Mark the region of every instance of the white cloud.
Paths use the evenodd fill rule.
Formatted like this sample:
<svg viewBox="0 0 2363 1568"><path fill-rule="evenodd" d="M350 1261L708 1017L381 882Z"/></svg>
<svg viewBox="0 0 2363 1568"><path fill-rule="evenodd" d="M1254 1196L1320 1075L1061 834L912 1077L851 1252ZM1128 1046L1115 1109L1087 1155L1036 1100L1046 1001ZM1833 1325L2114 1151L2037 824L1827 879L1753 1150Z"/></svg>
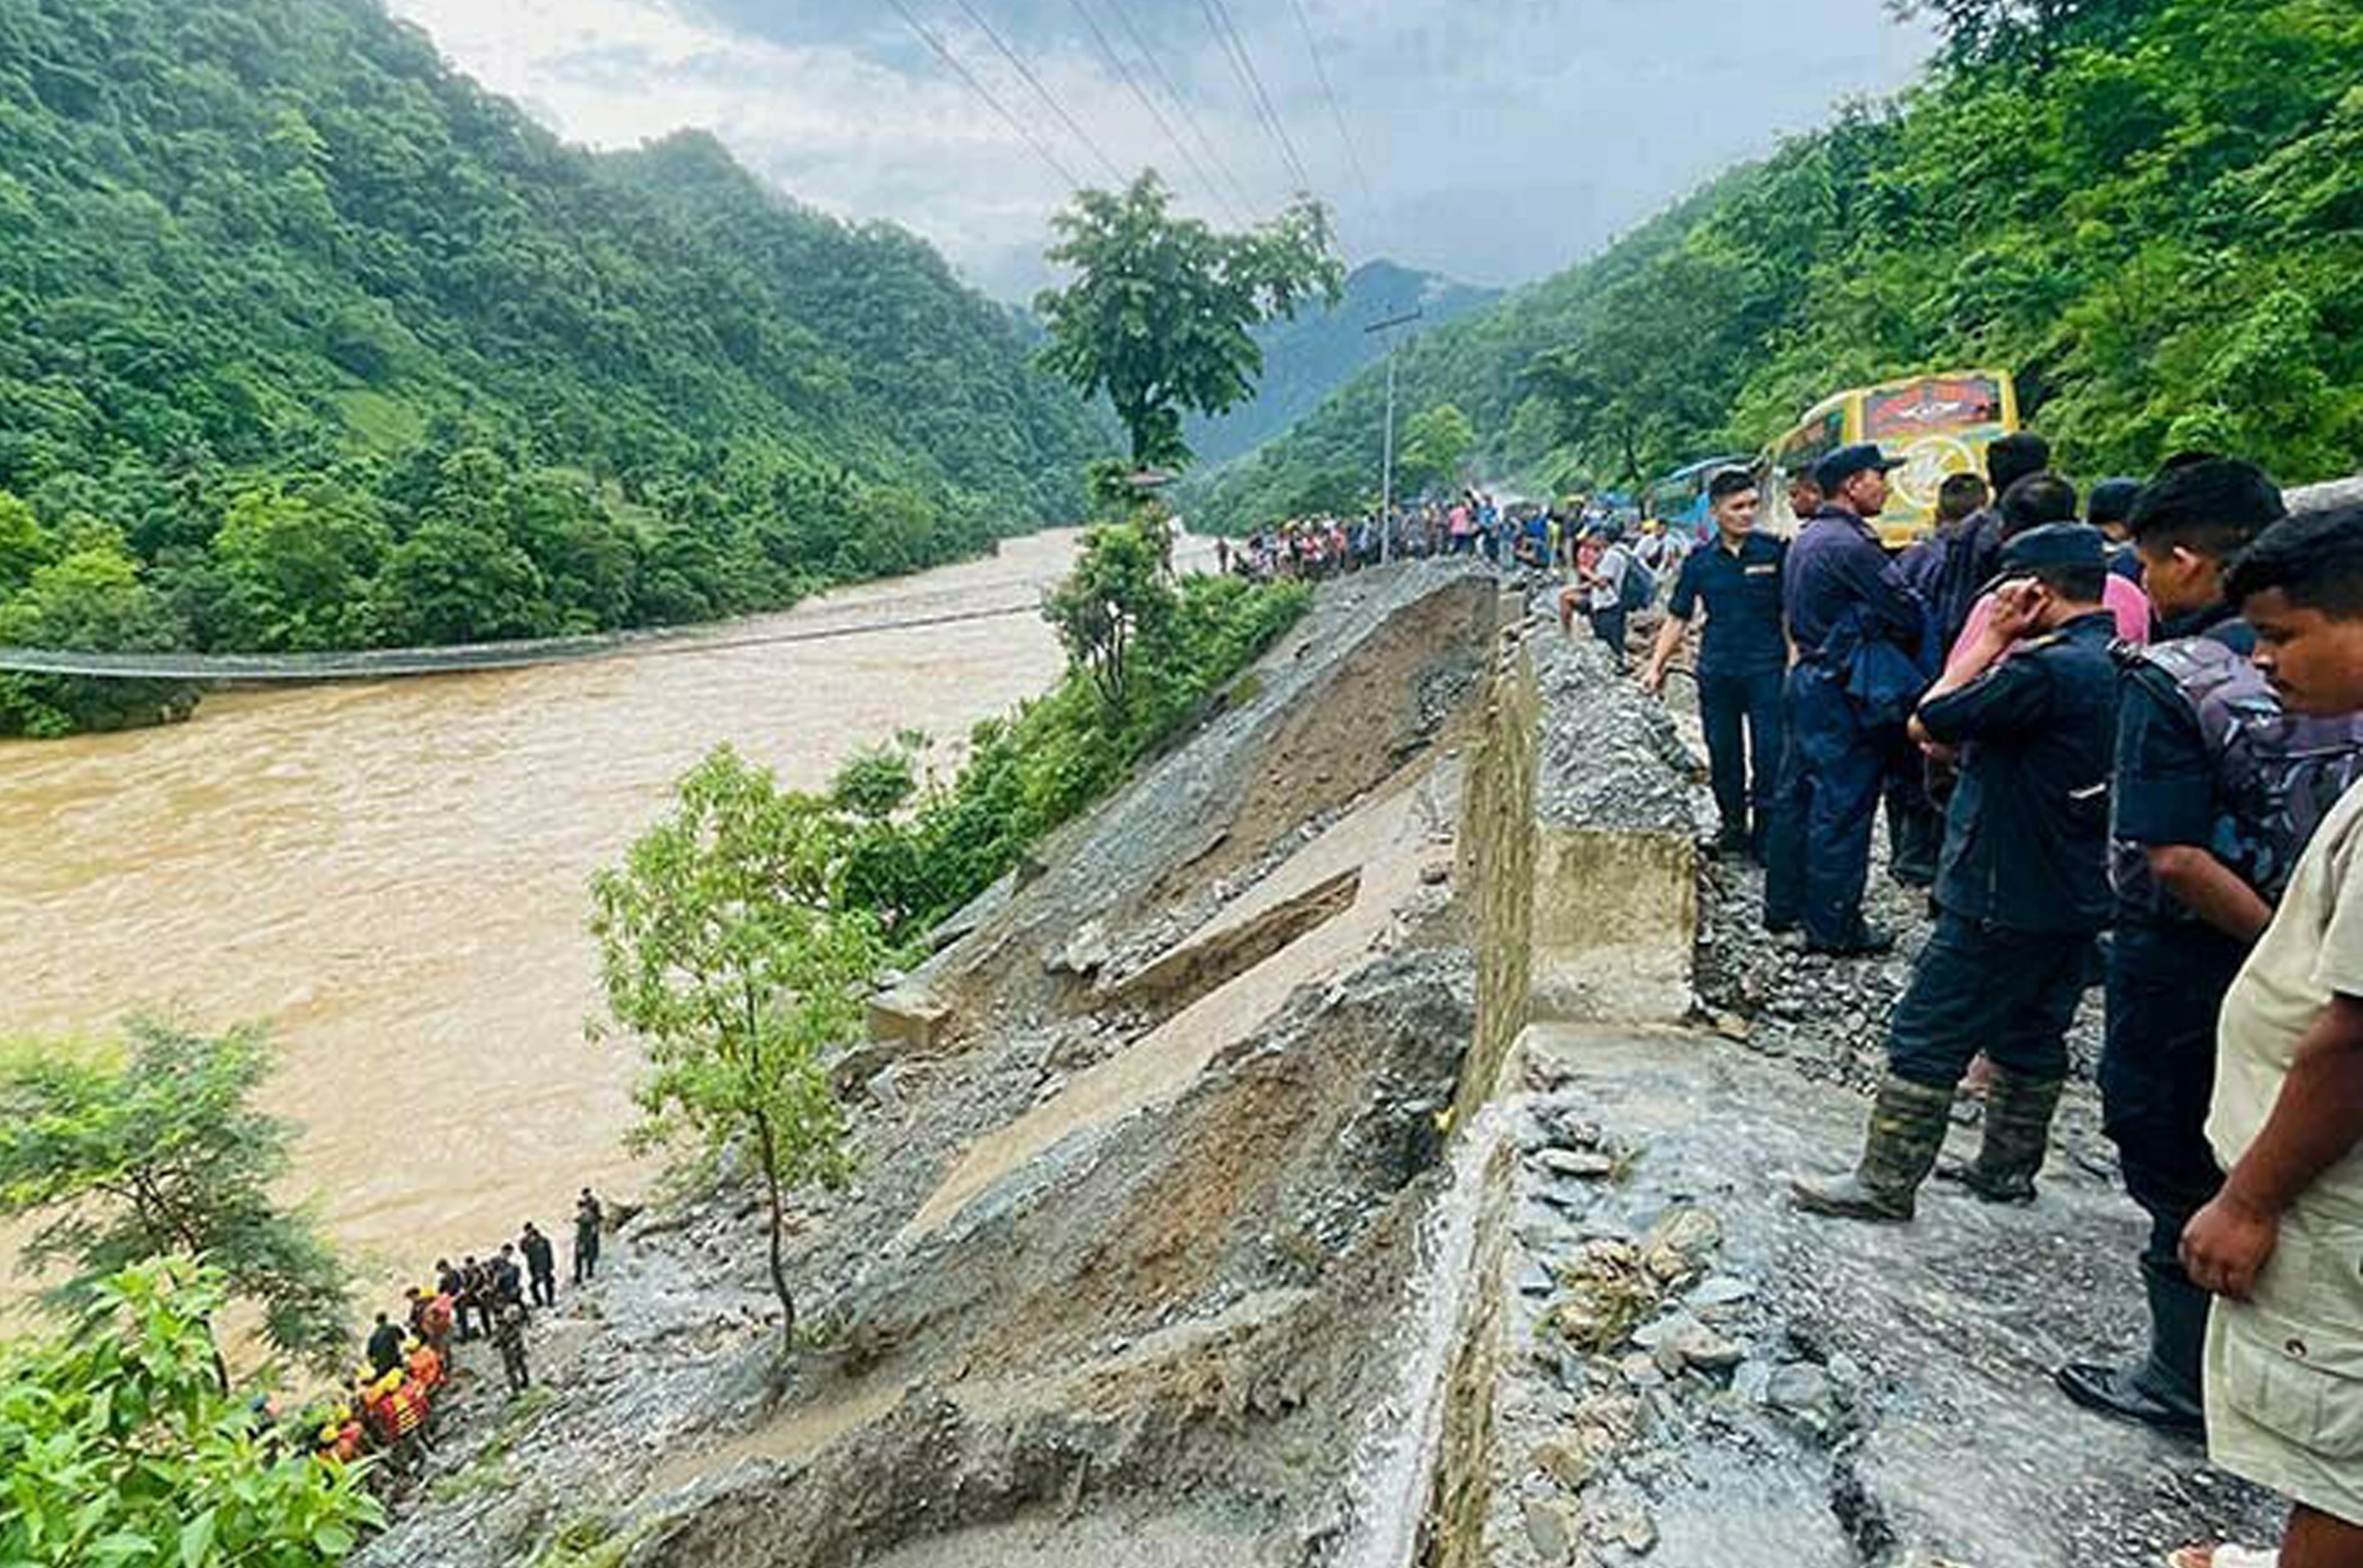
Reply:
<svg viewBox="0 0 2363 1568"><path fill-rule="evenodd" d="M1895 86L1925 51L1925 38L1886 23L1880 0L1303 0L1376 197L1362 197L1286 0L1231 1L1249 53L1318 189L1337 204L1353 259L1381 253L1486 282L1510 282L1556 270L1735 159L1765 149L1779 131L1808 127L1837 96ZM873 0L390 0L465 71L589 146L626 147L686 126L713 130L751 167L808 204L859 218L892 218L934 240L979 284L1017 296L1043 279L1040 253L1064 184L1015 132ZM1126 173L1152 161L1209 216L1222 212L1063 2L971 0L1090 137L1088 147L1059 122L951 0L910 0L974 74L1081 178L1100 184L1111 178L1093 146ZM1137 70L1112 5L1141 27L1229 172L1267 214L1292 184L1232 65L1190 0L1085 0ZM1180 123L1146 72L1137 80Z"/></svg>

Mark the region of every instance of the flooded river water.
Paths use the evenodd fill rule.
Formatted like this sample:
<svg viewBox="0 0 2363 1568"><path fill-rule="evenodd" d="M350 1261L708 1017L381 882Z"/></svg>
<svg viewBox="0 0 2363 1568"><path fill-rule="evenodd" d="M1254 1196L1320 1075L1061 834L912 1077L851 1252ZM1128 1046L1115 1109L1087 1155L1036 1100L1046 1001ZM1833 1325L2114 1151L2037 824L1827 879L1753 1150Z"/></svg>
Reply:
<svg viewBox="0 0 2363 1568"><path fill-rule="evenodd" d="M335 1234L380 1265L411 1265L512 1236L526 1217L559 1231L579 1185L626 1182L636 1174L620 1146L634 1063L627 1046L586 1044L582 1026L597 1003L592 945L584 933L588 878L663 809L672 780L726 739L796 786L820 786L848 752L906 727L955 742L976 722L1048 687L1062 663L1053 633L1030 613L764 645L753 640L1030 605L1068 560L1074 536L1048 533L1005 544L999 558L859 589L728 628L730 648L401 681L216 694L181 727L0 749L0 1033L102 1030L128 1010L161 1010L208 1029L255 1019L271 1026L284 1058L267 1101L303 1123L299 1186L318 1195Z"/></svg>

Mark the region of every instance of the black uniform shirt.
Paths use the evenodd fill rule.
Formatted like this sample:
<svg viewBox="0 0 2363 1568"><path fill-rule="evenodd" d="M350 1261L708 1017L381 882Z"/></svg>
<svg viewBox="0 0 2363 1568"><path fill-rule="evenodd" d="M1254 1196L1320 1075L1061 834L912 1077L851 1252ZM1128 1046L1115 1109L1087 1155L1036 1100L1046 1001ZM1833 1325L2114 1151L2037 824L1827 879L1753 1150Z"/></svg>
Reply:
<svg viewBox="0 0 2363 1568"><path fill-rule="evenodd" d="M1783 541L1763 533L1749 533L1735 552L1718 536L1685 558L1670 600L1670 613L1678 619L1690 620L1703 601L1708 613L1698 660L1698 672L1704 677L1752 675L1785 668L1788 656L1782 628L1782 570L1788 548Z"/></svg>
<svg viewBox="0 0 2363 1568"><path fill-rule="evenodd" d="M2104 928L2113 911L2107 868L2110 787L2119 680L2111 648L2115 630L2111 614L2097 611L2022 647L1969 686L1924 703L1919 719L1936 741L1964 749L1961 779L1949 809L1936 900L1948 912L2019 932L2087 933Z"/></svg>

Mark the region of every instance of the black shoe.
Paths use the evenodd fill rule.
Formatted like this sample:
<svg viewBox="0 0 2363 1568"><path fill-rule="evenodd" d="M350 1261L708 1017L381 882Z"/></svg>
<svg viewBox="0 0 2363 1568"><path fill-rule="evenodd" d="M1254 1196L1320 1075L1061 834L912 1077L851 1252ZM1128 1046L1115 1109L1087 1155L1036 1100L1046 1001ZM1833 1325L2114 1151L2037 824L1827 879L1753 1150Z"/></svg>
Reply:
<svg viewBox="0 0 2363 1568"><path fill-rule="evenodd" d="M1860 957L1884 955L1895 947L1895 939L1892 933L1881 929L1865 927L1852 942L1837 944L1824 944L1808 940L1803 950L1810 955L1841 957Z"/></svg>
<svg viewBox="0 0 2363 1568"><path fill-rule="evenodd" d="M2055 1381L2065 1395L2080 1407L2120 1419L2179 1436L2203 1436L2204 1415L2198 1407L2161 1397L2147 1386L2138 1370L2081 1363L2062 1367L2055 1373Z"/></svg>

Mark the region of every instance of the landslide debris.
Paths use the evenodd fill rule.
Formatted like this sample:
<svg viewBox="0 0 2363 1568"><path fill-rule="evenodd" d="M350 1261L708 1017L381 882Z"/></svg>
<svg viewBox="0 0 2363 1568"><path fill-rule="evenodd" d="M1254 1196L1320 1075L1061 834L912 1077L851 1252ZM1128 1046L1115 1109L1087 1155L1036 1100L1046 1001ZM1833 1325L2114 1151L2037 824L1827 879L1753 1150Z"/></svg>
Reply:
<svg viewBox="0 0 2363 1568"><path fill-rule="evenodd" d="M422 1506L364 1551L367 1564L491 1566L535 1559L726 1568L738 1564L1313 1562L1326 1549L1363 1429L1391 1394L1390 1339L1473 1023L1476 982L1452 876L1461 767L1448 728L1487 659L1496 591L1483 576L1444 564L1355 577L1325 588L1299 633L1259 665L1228 709L1043 852L1041 868L976 914L908 988L944 1007L941 1032L881 1040L838 1065L856 1106L857 1186L804 1204L789 1261L814 1336L782 1386L770 1380L760 1215L731 1169L696 1198L654 1208L624 1231L606 1278L536 1336L536 1369L550 1394L445 1442Z"/></svg>

